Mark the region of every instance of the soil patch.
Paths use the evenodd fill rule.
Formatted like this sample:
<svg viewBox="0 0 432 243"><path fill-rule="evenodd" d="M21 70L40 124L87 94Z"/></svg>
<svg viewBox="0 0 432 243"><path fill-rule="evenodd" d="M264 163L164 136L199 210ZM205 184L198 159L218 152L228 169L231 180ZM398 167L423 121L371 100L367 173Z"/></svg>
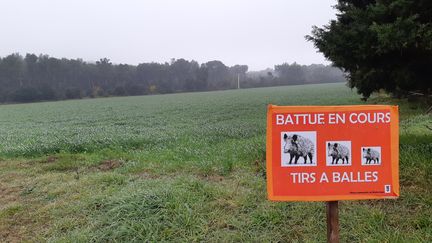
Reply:
<svg viewBox="0 0 432 243"><path fill-rule="evenodd" d="M56 162L59 158L56 156L50 156L44 159L39 160L35 160L29 161L29 164L39 163L43 164L47 164Z"/></svg>
<svg viewBox="0 0 432 243"><path fill-rule="evenodd" d="M155 175L150 172L145 170L145 171L140 172L136 174L137 177L143 179L156 179L161 177L156 175Z"/></svg>
<svg viewBox="0 0 432 243"><path fill-rule="evenodd" d="M19 197L21 190L21 188L17 186L13 187L3 187L1 184L0 187L0 209L2 209L6 207L11 203L19 201Z"/></svg>
<svg viewBox="0 0 432 243"><path fill-rule="evenodd" d="M46 158L45 163L52 163L57 161L58 159L58 157L54 156L48 156L50 157Z"/></svg>
<svg viewBox="0 0 432 243"><path fill-rule="evenodd" d="M103 160L97 167L98 169L102 171L107 171L112 170L119 167L123 164L123 162L118 160Z"/></svg>
<svg viewBox="0 0 432 243"><path fill-rule="evenodd" d="M220 182L224 180L224 177L223 176L215 175L209 175L205 176L200 176L201 179L204 180L212 182Z"/></svg>

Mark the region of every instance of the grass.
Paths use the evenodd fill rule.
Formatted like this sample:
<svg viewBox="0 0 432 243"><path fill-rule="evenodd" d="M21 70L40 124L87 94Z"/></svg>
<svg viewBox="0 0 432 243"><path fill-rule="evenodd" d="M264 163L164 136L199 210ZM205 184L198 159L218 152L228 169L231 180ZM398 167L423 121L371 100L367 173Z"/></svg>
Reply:
<svg viewBox="0 0 432 243"><path fill-rule="evenodd" d="M361 104L359 96L342 84L325 84L198 93L82 100L0 106L0 241L102 242L111 241L173 241L188 242L199 241L222 242L244 241L249 242L325 242L325 208L323 203L277 203L267 201L265 183L265 120L267 104L292 105L328 105ZM432 135L428 127L432 127L431 116L423 114L424 107L378 95L367 103L399 104L401 112L401 197L397 200L343 201L340 207L341 241L432 242Z"/></svg>

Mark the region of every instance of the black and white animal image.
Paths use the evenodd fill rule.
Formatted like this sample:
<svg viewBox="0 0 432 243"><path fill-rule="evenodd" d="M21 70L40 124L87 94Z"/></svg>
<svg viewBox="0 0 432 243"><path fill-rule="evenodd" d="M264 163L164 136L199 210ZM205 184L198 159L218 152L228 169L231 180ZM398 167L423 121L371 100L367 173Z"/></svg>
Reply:
<svg viewBox="0 0 432 243"><path fill-rule="evenodd" d="M284 153L289 153L290 157L289 164L293 164L292 163L294 159L294 164L297 164L298 160L300 157L304 158L304 164L308 163L307 162L307 157L312 165L313 162L314 147L314 143L311 140L300 135L295 134L291 135L284 134Z"/></svg>
<svg viewBox="0 0 432 243"><path fill-rule="evenodd" d="M332 157L332 161L331 164L338 164L338 162L341 158L343 165L345 162L349 165L350 150L345 146L339 143L330 143L329 141L328 146L328 156Z"/></svg>
<svg viewBox="0 0 432 243"><path fill-rule="evenodd" d="M377 150L370 148L363 148L363 158L367 159L365 164L371 164L372 160L374 164L380 163L380 152L377 151Z"/></svg>

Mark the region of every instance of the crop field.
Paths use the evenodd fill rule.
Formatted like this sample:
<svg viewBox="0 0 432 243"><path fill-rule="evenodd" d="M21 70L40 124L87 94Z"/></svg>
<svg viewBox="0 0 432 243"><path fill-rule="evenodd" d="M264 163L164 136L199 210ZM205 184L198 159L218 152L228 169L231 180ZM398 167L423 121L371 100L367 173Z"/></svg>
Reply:
<svg viewBox="0 0 432 243"><path fill-rule="evenodd" d="M265 166L265 144L266 110L268 104L285 105L331 105L364 104L356 93L342 84L325 84L178 94L90 99L0 106L0 241L61 242L140 242L144 241L209 242L326 242L325 204L321 202L269 202L266 197ZM432 117L425 114L425 106L394 100L382 94L371 98L367 104L400 104L400 158L401 198L393 200L344 201L340 203L341 242L432 242Z"/></svg>

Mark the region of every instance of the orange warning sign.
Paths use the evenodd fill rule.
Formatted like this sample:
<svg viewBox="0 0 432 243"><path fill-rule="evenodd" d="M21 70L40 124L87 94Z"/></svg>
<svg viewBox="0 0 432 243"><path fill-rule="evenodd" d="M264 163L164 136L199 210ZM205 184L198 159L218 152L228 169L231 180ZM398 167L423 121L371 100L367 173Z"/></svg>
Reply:
<svg viewBox="0 0 432 243"><path fill-rule="evenodd" d="M267 116L267 187L269 199L279 201L325 201L367 199L394 198L399 197L399 143L398 106L374 105L346 106L279 106L269 105Z"/></svg>

